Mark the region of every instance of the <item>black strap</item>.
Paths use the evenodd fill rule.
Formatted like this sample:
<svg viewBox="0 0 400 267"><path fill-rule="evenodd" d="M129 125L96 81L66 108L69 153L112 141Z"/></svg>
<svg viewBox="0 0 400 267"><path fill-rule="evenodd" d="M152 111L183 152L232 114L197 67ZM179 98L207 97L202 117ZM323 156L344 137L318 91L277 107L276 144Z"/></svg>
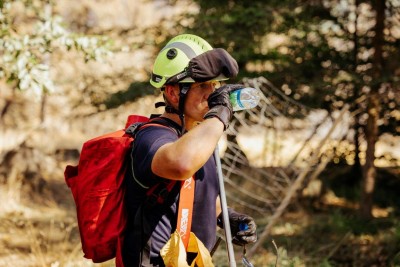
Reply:
<svg viewBox="0 0 400 267"><path fill-rule="evenodd" d="M180 129L173 125L173 123L169 121L170 120L162 117L158 114L152 114L149 121L147 122L136 122L132 124L128 127L126 128L125 133L133 137L135 137L138 132L146 126L146 125L151 126L151 124L156 124L164 126L169 128L175 132L178 136L179 137L182 135Z"/></svg>
<svg viewBox="0 0 400 267"><path fill-rule="evenodd" d="M161 107L166 106L166 103L164 102L156 102L155 104L155 108L157 108Z"/></svg>
<svg viewBox="0 0 400 267"><path fill-rule="evenodd" d="M178 191L180 187L180 183L178 183L175 180L163 179L163 181L158 183L154 185L147 191L146 196L146 200L143 205L146 209L146 207L150 208L158 205L162 205L170 194L172 190L176 187ZM149 120L150 121L144 124L152 124L156 123L170 128L170 129L175 131L179 138L182 135L180 130L174 126L175 122L171 121L170 119L159 116L155 116Z"/></svg>
<svg viewBox="0 0 400 267"><path fill-rule="evenodd" d="M143 206L147 207L153 207L157 205L162 205L169 195L171 191L176 187L177 181L165 179L163 181L158 183L154 185L147 191L146 196L147 196ZM159 115L152 114L149 121L144 123L135 123L129 126L126 130L127 134L134 136L142 129L143 129L147 126L148 127L157 125L161 125L170 129L174 131L179 138L181 136L181 132L177 127L174 122L169 119L162 117Z"/></svg>
<svg viewBox="0 0 400 267"><path fill-rule="evenodd" d="M177 110L173 107L168 105L164 102L159 102L155 103L155 105L156 108L162 107L164 106L165 107L165 111L168 113L180 114L178 110Z"/></svg>
<svg viewBox="0 0 400 267"><path fill-rule="evenodd" d="M151 119L146 124L154 123L168 127L176 133L179 138L182 134L182 133L178 127L178 126L176 123L169 119L164 117L158 116L154 116L156 117L151 117Z"/></svg>
<svg viewBox="0 0 400 267"><path fill-rule="evenodd" d="M186 128L184 114L184 108L187 94L191 86L191 84L185 83L179 83L180 90L180 94L178 110L178 114L182 125L181 130L182 133L185 133Z"/></svg>
<svg viewBox="0 0 400 267"><path fill-rule="evenodd" d="M176 194L179 194L180 187L180 183L174 180L162 179L162 181L158 182L147 189L146 194L134 217L134 234L137 240L141 240L140 262L145 264L149 262L149 254L145 247L151 245L151 232L145 232L145 226L148 230L148 225L144 226L144 217L145 213L154 211L160 208L164 205L169 205L173 201L172 197ZM128 127L126 131L130 129L133 134L133 136L137 134L140 129L144 129L144 125L154 126L157 124L171 129L179 136L181 136L178 124L169 119L162 117L157 114L152 114L149 121L144 123L135 123Z"/></svg>
<svg viewBox="0 0 400 267"><path fill-rule="evenodd" d="M180 95L179 104L178 108L180 113L184 114L184 106L187 94L191 86L191 84L183 83L181 83L179 84L180 88Z"/></svg>

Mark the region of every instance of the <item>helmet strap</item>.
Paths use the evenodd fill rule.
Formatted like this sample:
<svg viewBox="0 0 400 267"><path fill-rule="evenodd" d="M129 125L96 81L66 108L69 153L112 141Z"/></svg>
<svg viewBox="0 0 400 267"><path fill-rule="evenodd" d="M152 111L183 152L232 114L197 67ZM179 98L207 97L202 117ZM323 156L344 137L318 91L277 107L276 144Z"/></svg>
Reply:
<svg viewBox="0 0 400 267"><path fill-rule="evenodd" d="M191 84L187 83L179 83L180 90L180 94L178 110L179 112L178 114L181 121L182 127L182 134L185 133L186 129L185 128L184 109L186 97L189 90L191 86Z"/></svg>
<svg viewBox="0 0 400 267"><path fill-rule="evenodd" d="M163 106L165 106L165 111L168 113L173 113L178 115L180 119L182 128L181 133L182 131L182 134L186 131L185 126L184 111L184 107L187 94L191 86L191 84L187 83L179 83L179 87L180 91L179 96L178 110L171 106L166 99L164 94L163 97L165 102L157 102L155 105L156 108Z"/></svg>
<svg viewBox="0 0 400 267"><path fill-rule="evenodd" d="M179 115L180 113L179 111L169 104L169 103L166 98L164 94L163 95L164 102L159 102L155 103L155 108L164 107L165 107L165 112L170 113L176 114Z"/></svg>

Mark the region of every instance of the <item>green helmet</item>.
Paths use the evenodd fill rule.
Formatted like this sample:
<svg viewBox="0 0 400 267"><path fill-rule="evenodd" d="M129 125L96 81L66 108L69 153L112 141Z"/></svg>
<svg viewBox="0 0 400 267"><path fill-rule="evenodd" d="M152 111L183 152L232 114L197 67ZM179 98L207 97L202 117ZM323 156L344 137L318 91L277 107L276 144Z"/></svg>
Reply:
<svg viewBox="0 0 400 267"><path fill-rule="evenodd" d="M192 34L183 34L177 36L170 40L162 50L158 54L154 64L150 82L151 85L157 88L161 88L169 78L183 71L188 65L189 61L193 58L213 49L209 43L200 37ZM193 83L195 81L191 78L187 77L179 82Z"/></svg>

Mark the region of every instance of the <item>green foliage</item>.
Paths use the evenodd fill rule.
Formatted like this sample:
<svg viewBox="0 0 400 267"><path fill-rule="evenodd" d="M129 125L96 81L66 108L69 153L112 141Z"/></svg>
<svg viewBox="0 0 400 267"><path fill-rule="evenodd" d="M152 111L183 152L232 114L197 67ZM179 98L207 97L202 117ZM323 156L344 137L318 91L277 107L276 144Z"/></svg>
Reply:
<svg viewBox="0 0 400 267"><path fill-rule="evenodd" d="M396 226L395 224L395 232L394 230L395 234L395 237L398 243L399 242L400 244L400 222L397 222Z"/></svg>
<svg viewBox="0 0 400 267"><path fill-rule="evenodd" d="M291 1L287 0L275 1L240 1L226 0L222 1L194 0L198 5L200 12L189 15L193 22L184 31L200 35L217 47L225 47L239 62L241 77L265 76L274 84L285 88L285 94L312 107L321 107L330 111L341 108L346 103L352 104L352 109L360 108L365 110L366 100L358 105L354 101L362 95L367 95L375 84L382 84L381 93L381 116L380 130L400 134L400 129L396 125L399 121L396 111L400 106L400 98L396 97L399 85L399 76L395 73L400 67L399 41L393 30L400 25L395 18L399 13L395 1L388 0L388 17L386 21L384 53L385 68L379 78L372 78L374 69L373 39L375 35L373 25L364 22L375 20L373 1L358 1L359 7L355 6L356 1ZM358 22L356 33L354 29L356 18ZM366 121L362 119L358 122L364 126ZM252 65L259 66L251 69Z"/></svg>
<svg viewBox="0 0 400 267"><path fill-rule="evenodd" d="M360 189L361 177L354 174L354 166L350 166L343 161L336 164L333 163L329 164L322 174L324 186L334 192L336 196L347 199L345 200L356 202L360 197L361 192ZM398 197L398 193L400 189L400 181L398 178L398 170L395 168L378 168L377 171L376 188L373 197L374 203L378 206L384 208L392 208L394 213L399 214L400 212L400 201Z"/></svg>
<svg viewBox="0 0 400 267"><path fill-rule="evenodd" d="M273 238L278 246L280 254L279 266L286 262L288 266L294 266L289 264L291 263L295 266L367 266L393 266L388 264L390 262L399 262L399 257L398 250L400 242L399 222L397 217L390 216L386 218L376 218L368 221L362 220L355 215L354 211L343 207L327 205L320 212L304 213L303 209L298 216L292 219L286 218L286 221L292 220L295 227L287 232L283 230L282 225L276 226L279 230L280 234L275 234ZM266 263L261 256L258 258L254 256L254 260L255 266L274 266L270 260Z"/></svg>
<svg viewBox="0 0 400 267"><path fill-rule="evenodd" d="M332 227L331 231L336 234L340 233L345 234L346 232L350 232L356 235L367 234L377 234L380 225L381 228L380 222L376 220L370 221L366 221L362 219L357 216L344 214L339 210L335 210L329 219L331 227Z"/></svg>
<svg viewBox="0 0 400 267"><path fill-rule="evenodd" d="M261 39L267 30L269 23L272 19L270 7L265 5L265 1L259 0L254 1L195 1L199 6L200 10L199 12L200 16L196 14L191 15L195 22L187 31L200 35L216 47L223 47L233 54L241 67L251 58L257 55L258 46Z"/></svg>
<svg viewBox="0 0 400 267"><path fill-rule="evenodd" d="M332 265L328 259L323 259L323 260L319 266L320 267L332 267L335 265Z"/></svg>
<svg viewBox="0 0 400 267"><path fill-rule="evenodd" d="M3 0L0 4L1 9L0 18L0 78L14 84L15 87L23 91L29 91L35 95L39 96L43 93L55 91L55 86L50 78L51 55L57 49L74 49L83 53L85 61L92 60L98 60L110 54L109 46L110 44L109 40L103 37L95 36L83 36L70 33L64 25L61 18L53 13L53 1L15 0L17 1Z"/></svg>
<svg viewBox="0 0 400 267"><path fill-rule="evenodd" d="M378 168L377 173L376 190L373 197L375 203L380 207L393 207L395 214L400 214L400 200L398 194L400 187L399 170L395 168Z"/></svg>
<svg viewBox="0 0 400 267"><path fill-rule="evenodd" d="M278 251L279 256L278 261L278 266L293 267L299 266L303 265L303 264L302 260L298 257L293 257L289 256L287 250L283 248L279 248ZM273 266L275 265L271 265L269 266Z"/></svg>

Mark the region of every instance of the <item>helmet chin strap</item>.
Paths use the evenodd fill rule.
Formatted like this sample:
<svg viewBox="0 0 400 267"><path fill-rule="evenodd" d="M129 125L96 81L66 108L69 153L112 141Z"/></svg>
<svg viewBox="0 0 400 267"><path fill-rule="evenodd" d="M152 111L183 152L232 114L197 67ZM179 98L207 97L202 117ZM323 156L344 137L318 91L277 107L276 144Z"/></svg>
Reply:
<svg viewBox="0 0 400 267"><path fill-rule="evenodd" d="M180 91L180 95L178 109L179 113L178 114L181 121L182 129L182 133L183 135L186 131L184 113L184 109L186 97L191 85L190 83L179 83Z"/></svg>
<svg viewBox="0 0 400 267"><path fill-rule="evenodd" d="M167 101L163 102L159 102L155 104L156 108L163 106L165 106L165 111L168 113L173 113L178 115L180 119L182 128L181 131L182 135L186 131L184 115L184 107L187 94L191 86L191 84L187 83L179 83L180 92L179 95L180 96L178 106L178 110L173 107L169 105Z"/></svg>

